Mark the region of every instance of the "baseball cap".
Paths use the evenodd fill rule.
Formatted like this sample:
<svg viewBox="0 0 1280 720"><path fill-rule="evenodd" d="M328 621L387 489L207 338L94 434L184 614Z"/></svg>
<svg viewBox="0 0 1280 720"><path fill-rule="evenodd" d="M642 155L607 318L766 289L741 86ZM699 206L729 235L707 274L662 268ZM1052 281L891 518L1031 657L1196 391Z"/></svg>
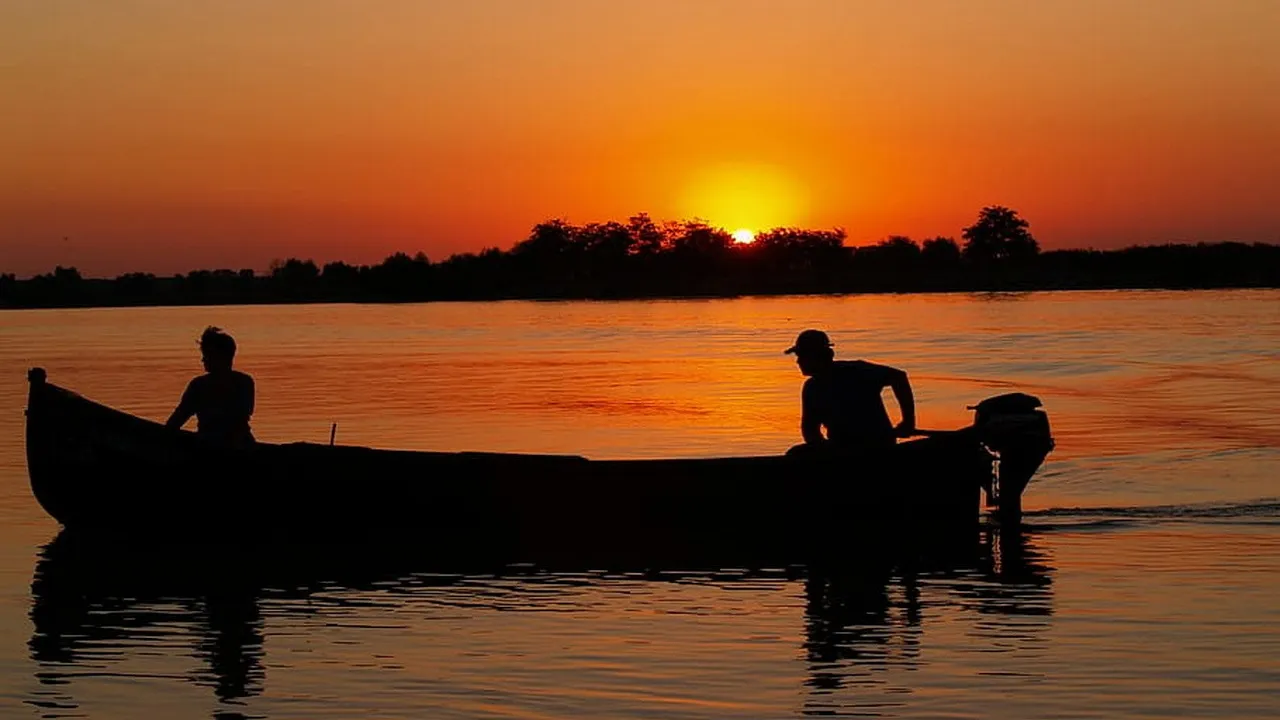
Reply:
<svg viewBox="0 0 1280 720"><path fill-rule="evenodd" d="M801 354L833 347L833 344L825 332L814 329L806 329L798 335L793 346L785 350L783 354Z"/></svg>

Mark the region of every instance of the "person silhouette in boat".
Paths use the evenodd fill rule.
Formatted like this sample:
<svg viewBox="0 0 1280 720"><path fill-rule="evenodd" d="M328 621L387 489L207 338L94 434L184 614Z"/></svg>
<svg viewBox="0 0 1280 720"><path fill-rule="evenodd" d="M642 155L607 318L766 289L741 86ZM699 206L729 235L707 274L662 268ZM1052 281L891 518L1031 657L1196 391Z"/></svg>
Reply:
<svg viewBox="0 0 1280 720"><path fill-rule="evenodd" d="M254 382L249 375L232 368L237 345L232 337L219 328L210 326L202 334L199 341L205 373L190 381L178 405L166 423L168 428L179 429L194 415L197 419L197 432L199 436L221 446L240 447L254 442L248 421L254 410L255 392Z"/></svg>
<svg viewBox="0 0 1280 720"><path fill-rule="evenodd" d="M813 452L817 449L862 452L882 451L894 445L897 437L911 436L915 431L915 409L913 392L906 373L899 369L862 360L835 361L833 345L826 333L816 329L807 329L800 333L793 346L783 352L795 355L800 371L808 378L803 385L801 429L805 444L792 448L792 454ZM885 387L891 388L898 403L902 419L897 426L892 425L881 394Z"/></svg>

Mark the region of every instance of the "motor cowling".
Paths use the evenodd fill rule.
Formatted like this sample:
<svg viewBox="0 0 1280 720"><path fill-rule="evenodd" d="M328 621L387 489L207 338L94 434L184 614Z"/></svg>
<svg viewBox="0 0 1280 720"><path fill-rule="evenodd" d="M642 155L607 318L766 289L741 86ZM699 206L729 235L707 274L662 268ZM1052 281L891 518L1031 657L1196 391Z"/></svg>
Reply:
<svg viewBox="0 0 1280 720"><path fill-rule="evenodd" d="M1047 415L1041 408L1042 404L1039 398L1023 393L1017 392L990 397L969 408L975 411L974 427L978 428L983 442L989 449L998 452L1028 443L1053 445Z"/></svg>
<svg viewBox="0 0 1280 720"><path fill-rule="evenodd" d="M975 411L974 427L978 432L982 444L997 457L990 483L984 484L988 506L997 508L1002 516L1015 520L1021 515L1021 495L1027 484L1054 445L1047 416L1038 397L1016 392L990 397L969 408Z"/></svg>

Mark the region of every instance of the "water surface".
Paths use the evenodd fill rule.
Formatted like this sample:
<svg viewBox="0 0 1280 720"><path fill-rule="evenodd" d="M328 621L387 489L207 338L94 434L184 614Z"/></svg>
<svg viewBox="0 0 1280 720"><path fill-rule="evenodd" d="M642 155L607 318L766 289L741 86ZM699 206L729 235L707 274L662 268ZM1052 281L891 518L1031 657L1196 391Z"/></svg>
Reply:
<svg viewBox="0 0 1280 720"><path fill-rule="evenodd" d="M528 718L885 716L890 717L1271 717L1280 687L1280 311L1280 291L815 297L643 302L545 302L110 309L0 313L0 679L7 717L453 717ZM424 554L400 565L375 556L330 565L282 559L248 575L159 548L131 557L75 548L30 498L21 446L26 366L45 366L52 381L124 410L163 420L199 364L194 339L207 323L225 326L241 344L238 366L256 376L259 392L254 432L265 441L326 440L333 422L340 442L402 448L572 453L600 458L741 455L779 452L798 439L799 373L781 351L804 326L828 329L840 355L894 364L911 372L922 426L945 428L967 423L966 404L1013 388L1039 395L1050 412L1058 447L1027 493L1028 527L1022 534L985 532L945 561L819 577L801 567L631 573L595 568L444 568ZM851 556L873 556L875 548L848 548Z"/></svg>

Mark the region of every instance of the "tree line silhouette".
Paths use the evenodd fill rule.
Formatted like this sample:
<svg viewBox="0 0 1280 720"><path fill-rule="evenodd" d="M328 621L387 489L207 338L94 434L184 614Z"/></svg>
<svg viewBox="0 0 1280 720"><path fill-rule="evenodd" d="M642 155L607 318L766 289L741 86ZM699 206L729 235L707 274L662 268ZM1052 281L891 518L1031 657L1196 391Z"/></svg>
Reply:
<svg viewBox="0 0 1280 720"><path fill-rule="evenodd" d="M53 272L26 279L0 273L0 308L309 302L402 302L439 300L544 299L604 299L782 294L1144 288L1280 287L1280 245L1232 243L1137 246L1113 251L1063 250L1041 252L1026 220L1007 207L983 207L975 223L962 230L962 243L946 236L919 241L894 235L872 246L847 247L845 231L778 228L759 234L752 244L737 244L727 231L699 220L657 223L644 213L620 222L573 224L559 218L543 222L507 251L491 248L433 262L424 254L394 254L379 264L366 266L293 259L273 262L267 275L250 270L202 270L166 277L131 272L112 279L86 279L74 268L57 267Z"/></svg>

